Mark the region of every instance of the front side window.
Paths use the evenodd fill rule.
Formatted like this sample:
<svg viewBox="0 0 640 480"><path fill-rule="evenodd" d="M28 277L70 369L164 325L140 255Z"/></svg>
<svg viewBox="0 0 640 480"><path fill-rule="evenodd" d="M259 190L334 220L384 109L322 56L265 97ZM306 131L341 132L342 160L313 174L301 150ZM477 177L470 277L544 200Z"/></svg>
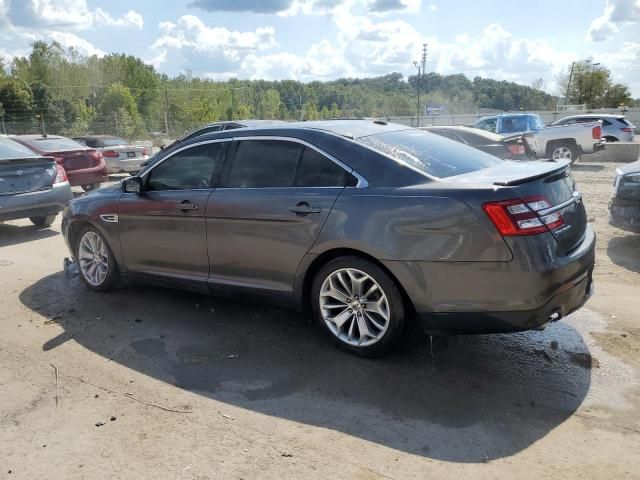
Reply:
<svg viewBox="0 0 640 480"><path fill-rule="evenodd" d="M502 160L476 149L427 132L412 129L379 134L358 138L357 141L386 155L405 165L409 166L430 176L442 178L463 174L502 164Z"/></svg>
<svg viewBox="0 0 640 480"><path fill-rule="evenodd" d="M212 188L220 169L230 142L217 142L191 147L179 152L162 162L149 173L146 189L152 191L203 189Z"/></svg>

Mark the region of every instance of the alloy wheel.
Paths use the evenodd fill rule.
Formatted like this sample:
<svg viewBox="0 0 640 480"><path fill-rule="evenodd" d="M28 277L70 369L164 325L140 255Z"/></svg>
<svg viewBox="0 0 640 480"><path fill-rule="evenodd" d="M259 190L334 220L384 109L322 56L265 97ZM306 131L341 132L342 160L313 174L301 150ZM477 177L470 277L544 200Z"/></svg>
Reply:
<svg viewBox="0 0 640 480"><path fill-rule="evenodd" d="M109 261L107 248L101 236L92 231L87 231L81 238L78 251L78 260L80 269L85 280L91 285L96 287L101 285L105 280L108 273Z"/></svg>
<svg viewBox="0 0 640 480"><path fill-rule="evenodd" d="M320 311L323 319L330 331L340 340L348 345L360 347L372 345L382 339L387 331L391 317L389 302L385 293L379 284L370 276L364 272L353 268L343 268L333 272L326 277L322 284L319 297Z"/></svg>
<svg viewBox="0 0 640 480"><path fill-rule="evenodd" d="M563 147L558 147L553 150L552 155L552 159L557 160L571 160L572 158L572 154L571 150L567 147L561 146Z"/></svg>

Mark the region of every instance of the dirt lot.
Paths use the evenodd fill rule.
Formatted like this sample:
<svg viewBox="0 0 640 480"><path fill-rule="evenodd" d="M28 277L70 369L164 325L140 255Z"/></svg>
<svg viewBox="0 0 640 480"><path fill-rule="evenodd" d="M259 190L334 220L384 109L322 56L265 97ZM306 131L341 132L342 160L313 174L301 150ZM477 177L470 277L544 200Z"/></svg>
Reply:
<svg viewBox="0 0 640 480"><path fill-rule="evenodd" d="M615 165L584 163L574 170L598 236L596 294L586 307L542 332L509 335L424 339L405 351L380 360L357 359L334 349L318 329L310 328L301 316L284 310L147 287L128 287L111 294L93 294L61 272L62 259L67 253L57 225L40 231L21 221L0 226L0 478L153 478L157 479L346 478L354 479L405 478L598 478L615 479L640 478L640 240L640 235L627 234L607 225L607 207Z"/></svg>

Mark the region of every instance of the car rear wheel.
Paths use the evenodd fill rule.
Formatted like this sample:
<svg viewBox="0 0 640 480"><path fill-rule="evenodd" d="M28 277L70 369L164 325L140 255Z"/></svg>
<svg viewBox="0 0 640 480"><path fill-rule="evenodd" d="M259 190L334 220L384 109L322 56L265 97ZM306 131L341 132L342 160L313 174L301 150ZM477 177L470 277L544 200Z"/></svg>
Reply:
<svg viewBox="0 0 640 480"><path fill-rule="evenodd" d="M312 305L316 318L337 344L343 348L362 356L379 356L391 350L398 342L404 327L405 310L401 294L393 279L383 270L373 262L354 256L346 256L334 259L321 268L314 280L312 290Z"/></svg>
<svg viewBox="0 0 640 480"><path fill-rule="evenodd" d="M35 226L40 227L42 228L51 226L53 222L54 222L57 215L53 214L54 215L43 216L39 216L29 217L29 219Z"/></svg>
<svg viewBox="0 0 640 480"><path fill-rule="evenodd" d="M97 230L92 227L87 227L82 232L79 237L75 250L76 260L78 263L78 271L83 282L88 288L97 291L109 291L116 287L119 277L119 271L114 257L105 239Z"/></svg>
<svg viewBox="0 0 640 480"><path fill-rule="evenodd" d="M87 192L100 188L101 183L96 183L92 184L82 185L82 189L86 192Z"/></svg>
<svg viewBox="0 0 640 480"><path fill-rule="evenodd" d="M550 149L550 157L555 160L567 160L574 164L580 157L580 153L576 145L569 143L559 143L554 145Z"/></svg>

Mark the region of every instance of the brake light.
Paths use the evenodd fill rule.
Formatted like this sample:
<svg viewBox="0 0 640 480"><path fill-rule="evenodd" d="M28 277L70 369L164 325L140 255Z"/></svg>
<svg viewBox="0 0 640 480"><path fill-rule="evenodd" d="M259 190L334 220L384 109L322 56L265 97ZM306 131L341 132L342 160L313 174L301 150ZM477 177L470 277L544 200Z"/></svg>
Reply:
<svg viewBox="0 0 640 480"><path fill-rule="evenodd" d="M534 196L521 199L513 199L495 202L485 203L482 207L489 218L496 227L502 236L512 236L529 235L543 233L557 228L564 224L564 220L562 216L559 212L553 212L540 217L539 212L551 207L549 201L543 196Z"/></svg>
<svg viewBox="0 0 640 480"><path fill-rule="evenodd" d="M119 153L117 151L111 150L107 150L102 153L104 157L113 158L119 157Z"/></svg>
<svg viewBox="0 0 640 480"><path fill-rule="evenodd" d="M592 137L593 139L597 139L599 140L602 136L602 130L600 126L595 126L597 127L593 127L592 132Z"/></svg>
<svg viewBox="0 0 640 480"><path fill-rule="evenodd" d="M622 128L621 131L626 133L630 133L635 130L628 127L624 127L626 128Z"/></svg>
<svg viewBox="0 0 640 480"><path fill-rule="evenodd" d="M512 155L521 155L525 153L524 145L520 144L508 144L507 146L509 150Z"/></svg>
<svg viewBox="0 0 640 480"><path fill-rule="evenodd" d="M56 163L56 176L53 183L56 184L60 183L65 182L68 180L65 169L60 165Z"/></svg>
<svg viewBox="0 0 640 480"><path fill-rule="evenodd" d="M91 155L93 162L92 162L94 166L99 166L103 159L103 155L98 151L93 151L91 154Z"/></svg>

